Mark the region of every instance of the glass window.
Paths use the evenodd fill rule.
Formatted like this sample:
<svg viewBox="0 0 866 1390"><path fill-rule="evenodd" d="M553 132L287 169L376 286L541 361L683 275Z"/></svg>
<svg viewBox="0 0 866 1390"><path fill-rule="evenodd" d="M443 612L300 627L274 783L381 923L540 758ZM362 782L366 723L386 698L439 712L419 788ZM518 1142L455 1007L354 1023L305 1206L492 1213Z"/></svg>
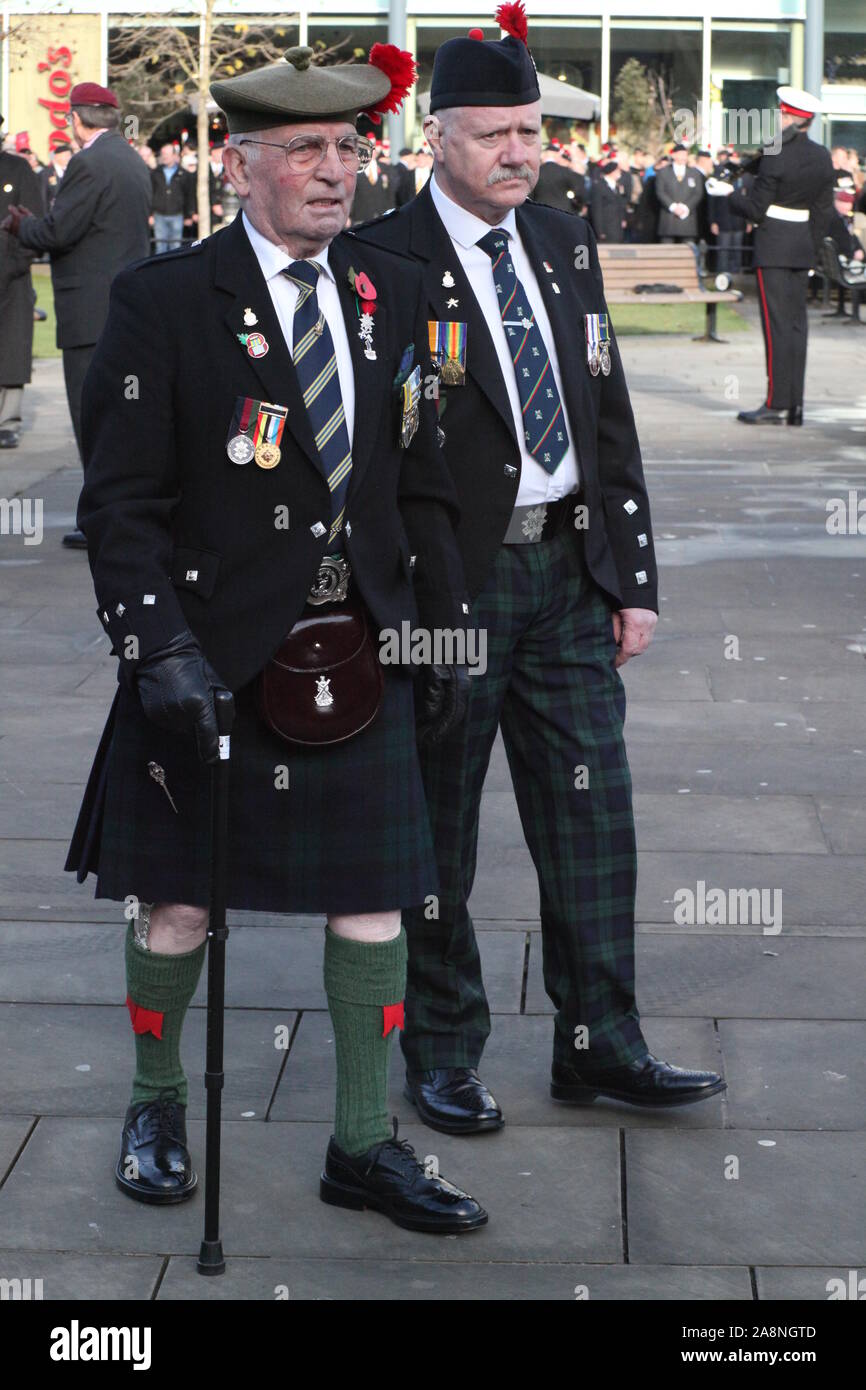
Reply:
<svg viewBox="0 0 866 1390"><path fill-rule="evenodd" d="M636 59L662 82L665 96L671 103L673 110L681 109L696 110L701 95L703 34L701 22L686 20L644 22L628 19L611 23L610 117L612 121L615 102L615 83L620 70L628 59Z"/></svg>
<svg viewBox="0 0 866 1390"><path fill-rule="evenodd" d="M862 86L866 77L866 8L862 0L825 0L824 76L826 82L834 84L854 84Z"/></svg>
<svg viewBox="0 0 866 1390"><path fill-rule="evenodd" d="M753 148L772 140L775 130L778 85L791 82L792 27L783 24L729 25L714 23L712 29L711 56L711 131L714 143L732 143L740 149Z"/></svg>

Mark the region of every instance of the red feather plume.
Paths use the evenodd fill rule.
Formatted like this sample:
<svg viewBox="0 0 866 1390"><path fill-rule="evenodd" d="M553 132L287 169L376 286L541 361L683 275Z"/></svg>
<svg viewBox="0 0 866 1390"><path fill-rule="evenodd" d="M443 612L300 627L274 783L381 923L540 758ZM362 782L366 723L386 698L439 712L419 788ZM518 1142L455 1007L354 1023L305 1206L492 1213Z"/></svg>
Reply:
<svg viewBox="0 0 866 1390"><path fill-rule="evenodd" d="M413 55L391 44L375 43L370 50L369 63L383 72L391 81L391 91L368 110L368 114L385 112L397 113L417 78L417 69Z"/></svg>
<svg viewBox="0 0 866 1390"><path fill-rule="evenodd" d="M525 44L528 42L528 25L525 7L521 0L516 0L516 3L501 3L496 11L494 17L502 29Z"/></svg>

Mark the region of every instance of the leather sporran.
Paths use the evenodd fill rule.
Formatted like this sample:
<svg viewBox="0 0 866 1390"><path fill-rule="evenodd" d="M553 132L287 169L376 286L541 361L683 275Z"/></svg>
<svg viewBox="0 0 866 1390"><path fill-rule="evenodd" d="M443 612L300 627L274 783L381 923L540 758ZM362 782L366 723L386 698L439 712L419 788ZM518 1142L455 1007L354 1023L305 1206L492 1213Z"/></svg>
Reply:
<svg viewBox="0 0 866 1390"><path fill-rule="evenodd" d="M380 706L384 685L384 676L365 607L359 600L349 597L326 613L302 616L257 678L255 689L258 714L276 735L290 743L308 746L342 743L371 724Z"/></svg>

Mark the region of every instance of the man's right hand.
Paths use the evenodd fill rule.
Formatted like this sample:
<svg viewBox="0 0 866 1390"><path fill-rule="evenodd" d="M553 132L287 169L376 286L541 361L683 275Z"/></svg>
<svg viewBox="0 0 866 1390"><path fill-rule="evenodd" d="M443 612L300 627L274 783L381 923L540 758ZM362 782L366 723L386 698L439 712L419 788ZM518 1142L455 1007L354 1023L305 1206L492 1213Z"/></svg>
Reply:
<svg viewBox="0 0 866 1390"><path fill-rule="evenodd" d="M214 706L214 691L228 689L207 661L192 632L186 629L164 647L140 661L133 675L145 715L159 727L175 732L195 732L199 759L206 763L217 762L219 755L218 741L219 737Z"/></svg>
<svg viewBox="0 0 866 1390"><path fill-rule="evenodd" d="M6 215L0 223L0 230L5 231L17 237L21 222L26 218L34 215L29 209L22 205L9 205Z"/></svg>

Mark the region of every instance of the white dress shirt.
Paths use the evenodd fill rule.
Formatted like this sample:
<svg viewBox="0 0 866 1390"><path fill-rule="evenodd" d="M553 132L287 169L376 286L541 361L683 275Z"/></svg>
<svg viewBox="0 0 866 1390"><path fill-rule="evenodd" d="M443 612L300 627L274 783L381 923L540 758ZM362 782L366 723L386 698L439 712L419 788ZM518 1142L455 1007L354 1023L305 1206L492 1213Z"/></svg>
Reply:
<svg viewBox="0 0 866 1390"><path fill-rule="evenodd" d="M349 439L353 440L355 386L353 365L345 322L334 276L330 267L327 248L309 258L321 267L316 293L320 310L328 325L334 345L339 380ZM257 231L244 211L242 215L244 227L263 274L290 354L293 350L293 319L299 292L298 287L281 272L297 259Z"/></svg>
<svg viewBox="0 0 866 1390"><path fill-rule="evenodd" d="M453 201L440 189L434 176L430 182L431 196L454 246L455 253L469 280L492 337L512 411L515 433L521 453L521 473L516 505L525 506L556 500L576 490L578 483L578 468L573 427L568 419L561 372L550 322L545 309L538 282L517 231L515 212L510 209L496 225L510 233L509 251L518 278L525 289L549 357L569 432L569 447L554 473L550 474L525 448L524 423L514 366L501 314L493 277L490 256L476 244L491 229L490 225ZM467 366L471 365L472 343L470 332L467 337Z"/></svg>

